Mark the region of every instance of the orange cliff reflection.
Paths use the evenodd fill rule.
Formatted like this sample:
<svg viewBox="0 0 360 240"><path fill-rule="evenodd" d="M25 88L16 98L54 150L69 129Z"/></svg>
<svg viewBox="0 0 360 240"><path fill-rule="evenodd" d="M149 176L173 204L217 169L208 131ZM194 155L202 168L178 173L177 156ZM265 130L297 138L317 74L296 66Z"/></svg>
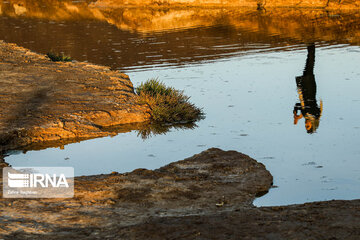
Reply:
<svg viewBox="0 0 360 240"><path fill-rule="evenodd" d="M300 102L295 104L293 112L294 116L294 124L296 125L299 119L304 118L305 120L305 128L309 134L315 133L319 126L321 115L322 115L323 105L322 101L320 99L320 107L318 104L316 99L316 95L317 89L314 72L315 58L315 44L310 44L307 48L307 57L305 67L302 76L296 77L296 81L299 98ZM297 113L300 112L300 114Z"/></svg>
<svg viewBox="0 0 360 240"><path fill-rule="evenodd" d="M147 8L96 8L91 0L74 2L69 0L60 1L56 0L44 0L40 1L28 0L0 0L0 38L8 42L13 42L37 52L46 54L48 51L63 52L79 61L87 61L123 70L130 68L136 68L162 64L177 65L222 59L241 54L248 54L252 52L290 49L308 42L317 42L323 44L345 44L360 45L360 13L347 11L337 12L318 10L309 10L281 9L262 11L251 11L230 9L212 9L192 8L184 9L159 8L155 9Z"/></svg>
<svg viewBox="0 0 360 240"><path fill-rule="evenodd" d="M338 41L356 44L360 44L360 13L358 10L350 11L335 11L288 9L275 9L268 11L250 11L245 9L237 10L230 8L213 9L191 8L184 9L178 8L160 8L156 9L152 8L96 8L93 0L74 1L66 0L62 1L54 0L44 0L40 1L30 0L0 0L0 14L11 17L17 18L22 17L44 19L56 21L88 19L94 19L106 22L115 26L120 29L141 32L145 33L159 31L165 31L203 26L212 26L220 24L230 25L237 28L242 28L254 32L262 32L266 31L269 36L279 35L305 42L309 42L309 40L332 41Z"/></svg>
<svg viewBox="0 0 360 240"><path fill-rule="evenodd" d="M96 0L92 3L96 6L103 7L110 7L117 8L127 6L133 6L161 7L173 7L175 6L184 8L189 7L218 7L222 8L227 7L246 7L262 9L274 7L283 7L290 8L288 7L307 8L326 8L327 10L332 9L358 9L360 4L359 0L335 1L313 0L303 0L299 1L285 0L218 0L160 0L162 1L154 0L134 0L130 1L126 0Z"/></svg>

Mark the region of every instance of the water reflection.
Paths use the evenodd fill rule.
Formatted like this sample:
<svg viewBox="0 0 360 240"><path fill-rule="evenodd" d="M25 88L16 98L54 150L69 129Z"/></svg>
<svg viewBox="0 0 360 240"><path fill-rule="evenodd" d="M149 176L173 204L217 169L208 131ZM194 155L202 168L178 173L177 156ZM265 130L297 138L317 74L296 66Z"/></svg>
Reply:
<svg viewBox="0 0 360 240"><path fill-rule="evenodd" d="M322 109L323 105L320 99L320 106L318 106L316 98L316 84L314 72L315 58L315 44L310 44L307 48L307 56L305 68L302 76L296 77L296 81L298 93L300 102L295 104L293 112L294 116L294 124L298 124L298 120L304 117L305 121L305 127L308 133L314 133L317 129L319 127L320 119L322 113ZM298 115L299 110L300 114Z"/></svg>
<svg viewBox="0 0 360 240"><path fill-rule="evenodd" d="M132 124L133 128L128 131L134 130L137 134L137 136L144 140L148 139L157 135L164 135L169 132L175 130L192 130L198 127L198 125L194 122L184 123L162 124L154 122L150 122ZM124 126L122 125L117 125L119 126L114 126L107 128L103 128L103 130L116 133L123 132Z"/></svg>
<svg viewBox="0 0 360 240"><path fill-rule="evenodd" d="M87 61L125 71L135 71L146 68L163 66L170 67L227 59L236 56L272 51L301 49L304 42L317 42L318 46L328 45L334 43L360 45L360 12L328 12L320 10L313 11L299 10L274 10L265 12L227 9L148 9L130 8L116 9L98 8L91 6L90 1L73 1L67 0L61 1L49 0L43 1L23 0L20 7L19 1L11 0L4 1L0 0L0 39L17 44L37 52L45 54L51 50L59 53L63 52L78 61Z"/></svg>
<svg viewBox="0 0 360 240"><path fill-rule="evenodd" d="M149 122L145 122L117 125L109 127L102 127L101 129L104 133L104 137L109 136L113 137L117 135L126 133L135 132L137 136L144 140L147 140L158 135L164 135L168 133L173 131L186 130L193 130L199 126L194 122L188 123L183 123L163 124L147 121ZM7 144L1 143L0 154L0 170L2 163L7 164L4 160L4 158L13 155L25 154L29 151L34 151L42 150L50 148L58 148L62 150L66 147L64 146L71 144L95 138L102 138L100 137L72 138L53 141L39 142L32 143L24 146L25 145L21 143L25 140L20 136L11 138L11 144Z"/></svg>
<svg viewBox="0 0 360 240"><path fill-rule="evenodd" d="M274 189L256 205L277 205L319 200L359 198L359 115L354 113L354 109L359 109L359 73L360 13L350 14L313 10L309 11L285 9L262 12L244 12L232 10L215 9L199 11L195 10L184 11L171 9L164 11L133 9L114 10L108 9L89 9L84 4L84 10L74 1L79 11L69 11L75 7L57 8L56 3L70 3L70 1L29 1L25 2L53 3L54 11L47 12L51 7L47 6L32 10L30 4L26 4L27 12L19 16L3 2L0 20L0 38L8 42L15 42L34 51L45 53L52 49L58 52L63 51L79 61L87 61L128 71L135 85L150 77L158 77L166 83L179 89L184 89L194 102L205 109L208 117L193 131L173 131L151 138L147 137L164 131L156 127L134 128L112 138L101 138L68 145L62 150L51 148L41 151L31 151L26 154L12 155L5 159L14 166L74 166L77 175L109 173L113 171L126 172L138 168L157 168L176 160L183 159L213 146L243 152L263 162L274 176L275 184L280 188ZM317 84L322 88L316 89L314 70L315 50L311 45L308 49L308 67L297 84L302 92L313 91L314 109L303 109L314 115L322 109L321 104L316 104L316 94L326 97L326 121L322 118L321 134L297 134L303 127L294 127L292 122L287 120L295 103L294 96L294 72L305 60L302 51L305 43L316 42L316 60L328 68L317 68ZM322 168L308 167L303 161L314 163ZM343 118L339 119L338 111L341 107ZM345 93L340 97L335 89ZM303 114L300 107L295 115ZM275 93L277 97L272 97L269 92ZM193 67L195 63L203 63Z"/></svg>

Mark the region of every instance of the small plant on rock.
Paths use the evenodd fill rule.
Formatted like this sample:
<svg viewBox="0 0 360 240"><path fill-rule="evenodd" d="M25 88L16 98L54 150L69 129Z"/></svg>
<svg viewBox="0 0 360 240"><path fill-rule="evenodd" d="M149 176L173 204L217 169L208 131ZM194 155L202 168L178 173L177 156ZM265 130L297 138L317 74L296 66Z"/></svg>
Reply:
<svg viewBox="0 0 360 240"><path fill-rule="evenodd" d="M64 55L64 53L56 54L52 52L46 53L47 57L49 57L51 61L56 62L68 62L72 61L72 58L69 56Z"/></svg>

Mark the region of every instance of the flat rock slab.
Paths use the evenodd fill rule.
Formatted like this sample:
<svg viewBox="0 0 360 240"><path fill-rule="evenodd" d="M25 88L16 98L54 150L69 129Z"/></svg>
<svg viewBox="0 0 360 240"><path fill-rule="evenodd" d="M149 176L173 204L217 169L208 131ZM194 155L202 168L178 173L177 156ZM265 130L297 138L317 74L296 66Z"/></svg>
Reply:
<svg viewBox="0 0 360 240"><path fill-rule="evenodd" d="M187 159L173 163L156 170L137 169L130 173L77 177L75 183L75 197L71 199L0 199L0 237L8 234L12 237L20 236L26 238L64 238L68 236L85 237L109 237L110 232L104 231L102 229L117 231L130 226L143 224L153 218L201 216L231 211L241 208L247 208L252 206L252 202L257 194L268 190L272 184L272 177L262 164L243 154L233 151L224 151L213 148Z"/></svg>
<svg viewBox="0 0 360 240"><path fill-rule="evenodd" d="M34 143L80 138L89 138L110 135L102 128L116 125L143 122L149 119L148 107L137 103L137 98L132 84L127 75L116 71L111 71L110 68L86 63L72 62L67 63L50 61L46 56L37 54L13 44L8 44L0 41L0 150L15 148Z"/></svg>
<svg viewBox="0 0 360 240"><path fill-rule="evenodd" d="M272 177L262 164L241 153L212 148L185 160L175 162L156 170L137 169L130 173L77 177L75 183L75 197L71 199L0 199L0 238L9 239L177 239L360 239L360 200L321 202L279 207L268 207L256 208L251 204L255 196L268 190L272 184Z"/></svg>

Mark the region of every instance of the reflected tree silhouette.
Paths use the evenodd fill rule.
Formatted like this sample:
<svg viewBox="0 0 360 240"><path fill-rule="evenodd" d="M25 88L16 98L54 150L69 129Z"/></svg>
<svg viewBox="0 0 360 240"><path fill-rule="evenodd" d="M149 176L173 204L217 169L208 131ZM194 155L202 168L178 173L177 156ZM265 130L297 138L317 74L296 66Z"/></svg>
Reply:
<svg viewBox="0 0 360 240"><path fill-rule="evenodd" d="M317 89L314 72L315 58L315 45L313 43L307 46L307 56L305 68L302 76L296 77L297 90L299 95L299 101L301 102L295 104L293 112L295 126L298 122L298 120L304 117L305 121L305 128L309 134L316 132L316 131L319 126L320 119L322 114L323 104L320 99L320 107L318 104L316 98L316 91ZM299 110L300 112L299 116L298 114Z"/></svg>

